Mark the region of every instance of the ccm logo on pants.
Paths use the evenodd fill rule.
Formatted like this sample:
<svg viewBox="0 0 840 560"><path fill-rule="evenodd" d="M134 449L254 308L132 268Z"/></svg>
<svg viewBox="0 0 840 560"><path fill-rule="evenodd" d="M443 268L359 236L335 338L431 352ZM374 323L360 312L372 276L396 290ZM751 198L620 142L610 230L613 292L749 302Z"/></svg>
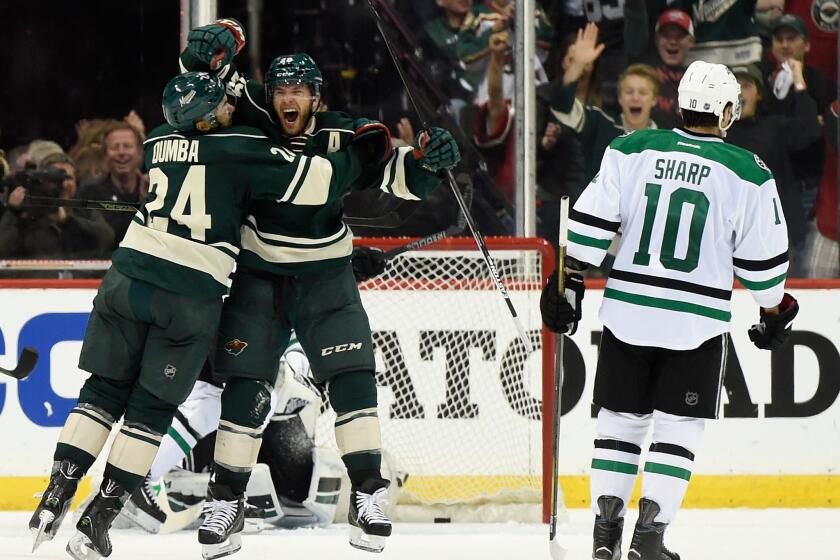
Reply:
<svg viewBox="0 0 840 560"><path fill-rule="evenodd" d="M348 344L342 344L335 346L323 348L321 351L321 356L327 356L335 353L339 353L354 350L358 350L362 348L362 343L350 343Z"/></svg>

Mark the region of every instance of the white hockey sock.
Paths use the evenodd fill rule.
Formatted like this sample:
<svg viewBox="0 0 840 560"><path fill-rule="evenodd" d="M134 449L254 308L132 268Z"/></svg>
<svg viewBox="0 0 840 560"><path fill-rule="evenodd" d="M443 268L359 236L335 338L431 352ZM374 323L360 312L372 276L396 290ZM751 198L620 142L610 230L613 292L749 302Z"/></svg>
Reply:
<svg viewBox="0 0 840 560"><path fill-rule="evenodd" d="M654 521L662 523L670 523L674 518L681 505L687 489L693 468L694 454L702 439L704 428L704 419L676 416L656 411L653 416L654 420L653 442L650 447L644 468L642 491L643 496L656 502L661 509Z"/></svg>
<svg viewBox="0 0 840 560"><path fill-rule="evenodd" d="M642 446L650 421L651 415L639 415L627 413L620 413L601 408L597 421L597 431L590 478L591 500L591 508L596 515L600 513L597 502L599 496L615 496L623 499L624 505L620 515L624 517L627 504L631 496L638 470Z"/></svg>

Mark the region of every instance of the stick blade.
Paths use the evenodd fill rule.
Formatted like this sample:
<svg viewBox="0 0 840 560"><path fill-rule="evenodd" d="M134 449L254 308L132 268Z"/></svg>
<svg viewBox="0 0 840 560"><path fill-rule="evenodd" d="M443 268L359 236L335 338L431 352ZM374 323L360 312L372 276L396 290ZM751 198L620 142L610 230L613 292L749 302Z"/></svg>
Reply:
<svg viewBox="0 0 840 560"><path fill-rule="evenodd" d="M552 560L565 560L567 554L567 550L561 546L558 540L558 536L555 534L554 538L550 540L549 546L549 550Z"/></svg>
<svg viewBox="0 0 840 560"><path fill-rule="evenodd" d="M17 365L13 370L7 370L0 367L0 372L4 373L18 380L23 380L27 378L34 368L37 363L39 355L38 351L34 348L30 347L25 347L22 352Z"/></svg>

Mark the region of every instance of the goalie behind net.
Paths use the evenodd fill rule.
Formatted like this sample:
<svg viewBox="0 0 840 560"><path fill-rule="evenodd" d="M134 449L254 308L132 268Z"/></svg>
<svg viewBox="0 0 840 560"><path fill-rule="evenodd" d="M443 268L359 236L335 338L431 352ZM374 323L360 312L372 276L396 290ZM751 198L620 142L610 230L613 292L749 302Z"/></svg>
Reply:
<svg viewBox="0 0 840 560"><path fill-rule="evenodd" d="M407 476L396 511L396 519L421 521L444 517L456 521L485 521L514 519L535 522L541 520L543 458L542 387L551 387L552 352L543 353L545 337L539 314L539 295L544 280L554 267L553 251L546 241L530 239L487 238L487 244L535 350L529 356L471 238L447 239L427 249L405 253L390 260L384 274L360 285L363 302L370 319L377 359L377 377L385 469ZM334 446L333 415L330 410L317 421L316 444ZM405 239L360 239L357 243L381 248L386 251L406 243Z"/></svg>

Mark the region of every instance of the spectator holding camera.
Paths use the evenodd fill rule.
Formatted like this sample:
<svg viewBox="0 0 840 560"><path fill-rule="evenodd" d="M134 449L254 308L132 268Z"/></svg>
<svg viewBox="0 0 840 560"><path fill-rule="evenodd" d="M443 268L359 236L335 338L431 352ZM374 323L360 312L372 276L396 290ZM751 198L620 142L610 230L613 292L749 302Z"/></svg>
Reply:
<svg viewBox="0 0 840 560"><path fill-rule="evenodd" d="M75 166L69 157L62 153L46 156L41 162L41 168L35 171L28 171L5 179L10 186L6 210L0 220L0 255L4 258L103 258L108 256L113 243L113 234L110 227L100 215L92 212L78 211L62 207L23 207L25 197L29 194L58 198L72 198L76 191Z"/></svg>
<svg viewBox="0 0 840 560"><path fill-rule="evenodd" d="M126 122L115 121L105 131L103 136L104 150L104 161L107 172L101 176L82 184L79 194L79 198L93 200L108 200L117 202L139 203L144 199L147 186L141 168L143 162L142 137L139 131ZM111 249L115 249L123 237L134 215L129 212L110 212L105 215L105 219L113 231L113 241Z"/></svg>

